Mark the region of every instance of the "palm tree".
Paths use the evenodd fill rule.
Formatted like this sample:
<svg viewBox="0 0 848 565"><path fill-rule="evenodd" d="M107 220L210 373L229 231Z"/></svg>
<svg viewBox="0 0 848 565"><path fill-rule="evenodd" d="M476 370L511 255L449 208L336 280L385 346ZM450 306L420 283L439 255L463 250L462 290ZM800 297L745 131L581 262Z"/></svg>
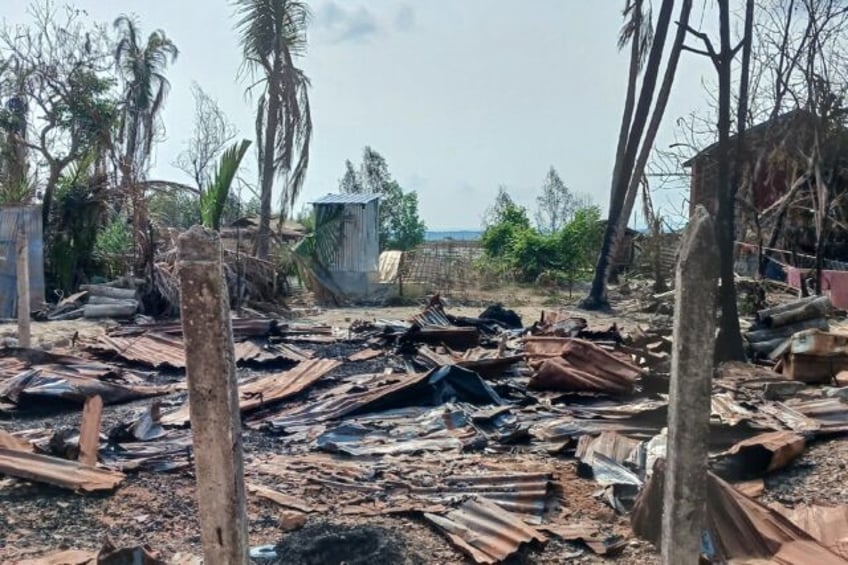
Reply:
<svg viewBox="0 0 848 565"><path fill-rule="evenodd" d="M115 52L115 60L118 72L124 83L123 108L121 127L121 135L125 145L123 160L131 169L125 172L138 177L149 160L156 131L156 119L161 111L170 86L164 72L169 63L173 63L178 55L178 48L163 30L156 30L148 36L146 44L142 44L137 22L131 17L124 15L115 20L114 25L120 37Z"/></svg>
<svg viewBox="0 0 848 565"><path fill-rule="evenodd" d="M115 64L124 86L119 135L123 145L120 163L123 189L130 194L133 208L134 239L137 256L141 265L149 257L148 248L150 244L146 239L147 214L143 187L139 182L145 173L151 154L157 128L157 119L161 111L170 86L164 72L169 63L173 63L178 55L178 49L162 30L155 30L143 44L137 23L133 18L123 15L115 20L114 26L120 36L115 51Z"/></svg>
<svg viewBox="0 0 848 565"><path fill-rule="evenodd" d="M305 54L307 43L306 32L311 14L306 2L295 0L235 0L238 20L236 24L244 56L244 70L261 77L248 88L262 88L257 108L256 125L260 188L260 224L257 245L257 255L265 260L269 253L272 193L275 176L279 176L284 182L281 203L281 222L286 211L292 207L303 185L308 164L312 125L308 94L309 80L302 70L294 66L294 59Z"/></svg>
<svg viewBox="0 0 848 565"><path fill-rule="evenodd" d="M677 22L677 33L668 58L665 73L653 112L630 179L625 198L623 210L620 216L614 242L610 253L612 257L617 257L620 246L634 207L636 198L643 180L645 171L670 95L687 32L688 24L693 4L692 0L683 0L679 18Z"/></svg>
<svg viewBox="0 0 848 565"><path fill-rule="evenodd" d="M632 112L632 121L627 107L622 119L621 134L613 174L608 217L600 252L589 294L581 303L582 308L591 310L608 308L606 286L608 273L612 258L611 253L618 223L624 207L628 185L634 169L638 149L642 141L645 128L650 113L667 34L675 0L663 0L660 9L645 65L644 73L636 105ZM641 69L641 60L635 55L631 56L630 86L633 84L634 65ZM641 2L637 0L626 5L636 10L631 14L627 10L624 14L636 19ZM629 41L634 42L639 40L640 34L633 34ZM639 21L631 26L639 30L643 23ZM634 54L642 51L633 45ZM626 107L633 102L627 101Z"/></svg>

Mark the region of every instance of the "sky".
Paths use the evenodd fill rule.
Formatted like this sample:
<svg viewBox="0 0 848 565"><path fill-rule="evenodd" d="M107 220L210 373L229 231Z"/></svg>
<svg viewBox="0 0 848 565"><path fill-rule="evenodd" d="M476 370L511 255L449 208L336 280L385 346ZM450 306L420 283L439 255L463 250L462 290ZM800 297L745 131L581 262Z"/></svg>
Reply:
<svg viewBox="0 0 848 565"><path fill-rule="evenodd" d="M346 158L358 163L367 144L386 157L391 173L405 189L418 191L421 216L431 230L477 229L502 184L516 201L532 209L547 171L553 165L572 191L589 194L605 210L626 85L628 54L617 49L623 0L329 0L313 0L308 54L298 62L310 78L314 134L307 180L297 208L329 192L336 192ZM87 11L93 19L109 22L122 13L137 14L143 33L163 28L180 48L179 60L167 71L172 88L163 114L167 138L158 145L150 178L187 182L191 180L171 164L192 135L194 106L190 90L194 81L214 97L245 138L253 139L255 102L245 95L246 81L238 79L241 55L233 25L233 6L222 0L73 0L74 5ZM657 146L672 144L675 119L706 105L702 82L715 72L704 58L684 52ZM684 190L656 194L655 203L669 215L683 209ZM9 24L28 21L24 0L2 0L4 17Z"/></svg>

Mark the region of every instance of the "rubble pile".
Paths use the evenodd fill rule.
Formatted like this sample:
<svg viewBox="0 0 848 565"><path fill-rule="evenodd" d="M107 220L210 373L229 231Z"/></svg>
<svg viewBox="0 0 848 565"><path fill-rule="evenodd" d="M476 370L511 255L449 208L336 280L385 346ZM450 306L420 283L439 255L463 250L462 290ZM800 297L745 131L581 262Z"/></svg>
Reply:
<svg viewBox="0 0 848 565"><path fill-rule="evenodd" d="M625 552L634 534L657 543L665 449L671 333L667 327L600 325L566 311L546 312L528 326L500 304L474 317L455 316L438 299L408 320L356 320L345 329L262 318L232 319L239 384L238 404L247 441L246 473L250 498L278 509L284 532L313 526L330 536L334 520L416 519L475 563L495 563L554 543L570 543L575 555L612 556ZM0 351L0 475L89 495L118 496L133 477L160 473L191 474L193 460L181 325L172 323L123 325L50 352L9 348ZM830 305L818 298L761 311L747 336L754 352L780 360L776 369L738 364L723 365L713 381L710 450L709 556L720 561L780 556L781 563L797 563L800 550L832 559L848 559L839 542L848 534L847 509L777 508L757 501L764 491L763 477L790 466L812 442L848 431L848 395L817 383L834 383L848 354L848 337L825 333ZM32 428L26 422L47 409L81 414L79 429ZM285 549L295 547L284 538L254 551L257 561L288 563ZM130 403L121 420L103 427L103 414ZM379 549L406 559L404 545ZM564 496L577 483L585 499ZM783 532L770 545L764 542L772 528ZM621 528L628 516L634 529ZM596 508L608 507L606 519Z"/></svg>

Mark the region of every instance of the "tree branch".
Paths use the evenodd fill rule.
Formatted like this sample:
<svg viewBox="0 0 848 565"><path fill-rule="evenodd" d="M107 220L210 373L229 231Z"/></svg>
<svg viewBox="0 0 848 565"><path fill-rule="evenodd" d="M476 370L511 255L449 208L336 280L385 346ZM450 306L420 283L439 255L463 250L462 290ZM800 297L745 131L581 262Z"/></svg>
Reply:
<svg viewBox="0 0 848 565"><path fill-rule="evenodd" d="M709 37L706 33L698 31L687 24L685 28L687 32L702 40L705 46L707 51L711 57L717 57L718 55L713 46L711 41Z"/></svg>

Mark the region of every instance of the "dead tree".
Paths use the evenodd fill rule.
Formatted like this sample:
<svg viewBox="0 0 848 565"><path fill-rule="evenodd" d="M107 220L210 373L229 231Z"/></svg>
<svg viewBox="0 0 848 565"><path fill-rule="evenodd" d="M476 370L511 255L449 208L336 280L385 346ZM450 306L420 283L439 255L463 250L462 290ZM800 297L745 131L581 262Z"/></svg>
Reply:
<svg viewBox="0 0 848 565"><path fill-rule="evenodd" d="M674 0L663 0L657 20L656 28L648 57L637 103L631 123L625 111L622 123L622 132L627 129L627 141L623 152L617 154L613 177L608 219L589 295L580 303L583 308L593 310L608 308L606 281L612 258L611 254L628 187L632 176L638 151L651 110L665 44L674 4ZM631 59L631 75L634 61Z"/></svg>
<svg viewBox="0 0 848 565"><path fill-rule="evenodd" d="M716 341L716 361L744 360L745 356L739 323L736 296L734 267L735 233L735 201L736 193L734 163L739 164L739 159L732 160L730 151L732 68L732 61L742 48L747 51L742 60L750 60L750 35L753 13L753 0L747 0L745 36L739 44L731 46L729 0L717 0L719 9L719 50L715 49L708 35L689 27L689 33L702 41L705 49L698 49L685 45L684 50L709 57L716 69L718 78L718 209L716 225L716 236L720 258L720 277L721 283L719 295L720 319L718 337ZM747 112L747 91L748 79L744 76L740 82L740 112ZM748 71L748 65L743 63L743 73ZM744 134L737 137L737 149L740 137L744 140Z"/></svg>
<svg viewBox="0 0 848 565"><path fill-rule="evenodd" d="M678 22L678 29L669 56L664 76L653 113L633 171L630 176L622 212L619 219L615 238L611 253L613 257L617 257L624 233L631 216L648 161L652 152L655 140L665 112L673 84L686 35L692 7L692 0L684 0L682 5Z"/></svg>

